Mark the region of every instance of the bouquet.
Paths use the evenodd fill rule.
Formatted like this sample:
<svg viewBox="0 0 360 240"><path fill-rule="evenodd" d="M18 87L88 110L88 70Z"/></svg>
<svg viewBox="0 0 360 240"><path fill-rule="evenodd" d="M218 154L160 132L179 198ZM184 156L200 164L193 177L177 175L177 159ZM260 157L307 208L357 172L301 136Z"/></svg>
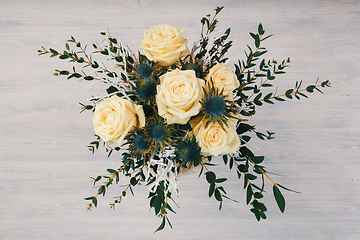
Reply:
<svg viewBox="0 0 360 240"><path fill-rule="evenodd" d="M216 165L224 163L243 181L243 186L246 191L246 203L258 221L266 218L267 207L261 202L265 192L264 185L265 179L269 179L273 184L273 195L281 212L285 211L285 200L280 189L292 191L271 179L264 165L264 156L257 156L252 152L249 143L253 135L263 140L273 139L273 132L260 133L248 121L249 117L255 114L257 107L288 99L307 97L305 93L321 92L320 87L331 86L328 80L302 88L302 81L296 82L294 87L280 94L270 90L273 86L272 81L278 76L285 73L284 69L291 63L289 58L281 61L261 59L267 51L261 44L272 35L266 35L261 23L258 27L257 33L250 33L256 47L247 46L246 58L234 64L235 72L227 63L226 54L234 42L228 40L230 28L218 35L214 31L219 21L215 18L224 7L216 7L214 16L207 15L201 19L201 33L199 41L195 42L190 51L183 35L184 31L166 24L156 25L145 31L137 55L128 49L118 40L105 32L100 33L105 37L103 44L92 44L94 51L89 55L87 48L72 36L65 45L65 50L60 52L51 48L38 50L40 56L46 54L84 66L79 70L74 67L70 70L55 70L54 75L89 81L99 81L106 84L106 96L92 96L87 104L81 103L81 112L88 110L93 112L93 123L96 140L92 141L88 147L93 153L100 145L104 146L108 156L115 152L119 152L121 159L119 169L107 169L107 173L92 178L92 183L99 188L94 195L84 199L89 201L88 210L97 207L99 195L104 195L109 187L120 182L120 174L128 178L128 183L110 207L114 208L129 192L133 195L133 187L145 184L149 190L150 207L162 220L156 231L162 230L167 222L172 228L168 216L170 212L174 213L175 196L179 195L177 176L187 169L195 167L199 168L199 177L204 176L209 185L208 196L218 201L220 210L225 199L238 202L230 198L222 185L228 178L216 176Z"/></svg>

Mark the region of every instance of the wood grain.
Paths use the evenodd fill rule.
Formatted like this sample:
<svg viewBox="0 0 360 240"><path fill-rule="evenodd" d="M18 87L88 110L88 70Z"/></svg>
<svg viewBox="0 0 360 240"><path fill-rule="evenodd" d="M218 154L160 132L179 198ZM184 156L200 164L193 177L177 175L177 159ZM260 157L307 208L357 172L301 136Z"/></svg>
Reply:
<svg viewBox="0 0 360 240"><path fill-rule="evenodd" d="M0 0L0 130L2 134L0 146L0 239L267 239L360 239L360 115L359 110L360 70L360 4L356 1L220 1L167 1L163 0L89 1L36 1ZM200 19L220 4L226 6L219 18L219 31L231 27L231 39L235 42L229 54L231 66L238 59L244 59L244 49L253 42L248 32L255 31L260 21L267 33L275 35L263 43L270 50L265 58L282 60L291 57L291 63L286 75L280 77L273 82L282 91L293 87L294 82L302 79L305 84L311 84L318 78L331 80L332 88L324 89L325 95L315 93L300 101L294 100L261 107L250 121L261 131L275 131L275 140L265 142L254 139L252 144L258 148L257 154L266 156L267 170L286 176L273 176L279 183L302 193L296 194L285 192L286 210L284 214L279 213L270 190L266 195L265 202L268 207L268 219L258 223L246 205L242 182L226 167L219 167L217 175L229 178L224 186L231 197L240 200L239 204L228 201L224 203L223 210L219 212L216 201L207 197L207 184L204 177L197 179L198 172L180 177L180 196L176 215L170 216L174 229L167 228L159 233L153 234L160 222L148 208L147 191L146 186L135 188L135 197L127 196L114 212L107 207L122 190L118 187L112 187L104 199L99 199L99 208L87 213L85 197L90 196L96 191L91 185L89 177L104 173L107 168L118 168L119 156L108 157L100 150L93 156L86 147L93 137L90 113L79 114L79 102L83 102L92 95L104 93L104 86L98 83L89 87L88 83L52 76L54 69L70 69L71 63L36 55L40 46L62 49L66 40L73 34L84 45L103 40L98 32L109 29L114 37L118 37L136 52L144 30L156 24L169 23L185 30L185 37L192 43L198 39L200 31Z"/></svg>

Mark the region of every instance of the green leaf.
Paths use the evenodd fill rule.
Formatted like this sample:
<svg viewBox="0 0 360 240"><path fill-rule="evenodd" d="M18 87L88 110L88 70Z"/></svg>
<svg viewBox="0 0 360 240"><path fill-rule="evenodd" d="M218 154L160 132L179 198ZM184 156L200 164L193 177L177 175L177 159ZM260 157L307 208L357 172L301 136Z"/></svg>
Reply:
<svg viewBox="0 0 360 240"><path fill-rule="evenodd" d="M262 95L262 93L260 93L254 98L254 102L259 101Z"/></svg>
<svg viewBox="0 0 360 240"><path fill-rule="evenodd" d="M255 192L254 195L255 198L259 199L263 198L263 195L261 193L257 192Z"/></svg>
<svg viewBox="0 0 360 240"><path fill-rule="evenodd" d="M250 209L251 212L253 212L258 222L259 220L260 222L260 215L259 210L258 210L254 208Z"/></svg>
<svg viewBox="0 0 360 240"><path fill-rule="evenodd" d="M60 75L69 75L69 71L63 70L64 71L60 71Z"/></svg>
<svg viewBox="0 0 360 240"><path fill-rule="evenodd" d="M273 193L278 206L281 212L284 213L285 209L285 200L283 196L280 191L276 185L274 185L273 188Z"/></svg>
<svg viewBox="0 0 360 240"><path fill-rule="evenodd" d="M250 203L253 193L251 185L248 185L247 189L246 200L246 204L248 205Z"/></svg>
<svg viewBox="0 0 360 240"><path fill-rule="evenodd" d="M259 48L260 44L260 38L258 34L256 34L255 37L255 47L258 48Z"/></svg>
<svg viewBox="0 0 360 240"><path fill-rule="evenodd" d="M262 41L263 41L272 36L274 35L272 34L270 35L269 35L262 39Z"/></svg>
<svg viewBox="0 0 360 240"><path fill-rule="evenodd" d="M265 63L265 59L263 59L260 64L259 67L259 69L262 69L264 67ZM257 76L258 76L258 75L257 74Z"/></svg>
<svg viewBox="0 0 360 240"><path fill-rule="evenodd" d="M106 89L106 91L108 94L112 94L112 93L120 91L116 88L117 87L111 86L110 87Z"/></svg>
<svg viewBox="0 0 360 240"><path fill-rule="evenodd" d="M226 181L228 179L224 178L218 178L220 179L216 179L215 182L216 183L221 183Z"/></svg>
<svg viewBox="0 0 360 240"><path fill-rule="evenodd" d="M246 175L249 180L254 180L258 177L252 174L249 173L247 174Z"/></svg>
<svg viewBox="0 0 360 240"><path fill-rule="evenodd" d="M222 156L223 158L224 164L226 165L228 161L228 157L227 154Z"/></svg>
<svg viewBox="0 0 360 240"><path fill-rule="evenodd" d="M241 172L247 172L248 171L248 167L247 169L245 164L241 164L239 165L238 166L238 170Z"/></svg>
<svg viewBox="0 0 360 240"><path fill-rule="evenodd" d="M289 89L285 92L285 96L288 98L292 99L291 93L292 94L293 93L293 89Z"/></svg>
<svg viewBox="0 0 360 240"><path fill-rule="evenodd" d="M173 228L167 216L166 215L166 219L170 227ZM175 212L174 211L174 213L175 213Z"/></svg>
<svg viewBox="0 0 360 240"><path fill-rule="evenodd" d="M271 72L269 68L267 71L267 78L269 79L271 76Z"/></svg>
<svg viewBox="0 0 360 240"><path fill-rule="evenodd" d="M258 31L259 35L263 35L265 32L263 29L263 27L261 23L260 23L258 27Z"/></svg>
<svg viewBox="0 0 360 240"><path fill-rule="evenodd" d="M254 156L250 158L255 164L259 164L264 160L264 156Z"/></svg>
<svg viewBox="0 0 360 240"><path fill-rule="evenodd" d="M209 172L204 173L206 174L206 180L209 182L207 183L212 183L216 180L216 176L214 172L211 171Z"/></svg>
<svg viewBox="0 0 360 240"><path fill-rule="evenodd" d="M135 177L132 177L130 180L130 184L134 186L138 183L138 182Z"/></svg>
<svg viewBox="0 0 360 240"><path fill-rule="evenodd" d="M222 198L220 191L216 188L215 191L215 196L216 200L221 201L223 201Z"/></svg>
<svg viewBox="0 0 360 240"><path fill-rule="evenodd" d="M254 100L254 104L258 106L260 106L264 104L260 101L258 101Z"/></svg>
<svg viewBox="0 0 360 240"><path fill-rule="evenodd" d="M303 97L308 98L305 94L299 92L295 93Z"/></svg>
<svg viewBox="0 0 360 240"><path fill-rule="evenodd" d="M166 206L169 210L175 214L176 214L176 213L168 203Z"/></svg>
<svg viewBox="0 0 360 240"><path fill-rule="evenodd" d="M278 97L274 97L275 100L280 101L287 101L283 99Z"/></svg>
<svg viewBox="0 0 360 240"><path fill-rule="evenodd" d="M315 90L315 85L311 85L309 86L305 89L309 92L313 92L314 88Z"/></svg>
<svg viewBox="0 0 360 240"><path fill-rule="evenodd" d="M296 193L300 193L302 192L295 191L287 188L277 183L277 187L278 186L288 191L290 191Z"/></svg>
<svg viewBox="0 0 360 240"><path fill-rule="evenodd" d="M51 48L49 50L54 54L58 55L59 53L55 50Z"/></svg>
<svg viewBox="0 0 360 240"><path fill-rule="evenodd" d="M209 197L210 199L213 194L215 189L215 184L213 183L211 183L209 187Z"/></svg>
<svg viewBox="0 0 360 240"><path fill-rule="evenodd" d="M65 59L69 58L69 55L62 55L58 58L63 59Z"/></svg>
<svg viewBox="0 0 360 240"><path fill-rule="evenodd" d="M259 208L262 212L266 212L267 210L266 206L262 203L260 202L258 203L259 207Z"/></svg>
<svg viewBox="0 0 360 240"><path fill-rule="evenodd" d="M165 225L165 218L163 217L162 223L160 225L156 230L154 233L163 229Z"/></svg>
<svg viewBox="0 0 360 240"><path fill-rule="evenodd" d="M116 56L115 59L117 62L123 62L123 58L120 56Z"/></svg>
<svg viewBox="0 0 360 240"><path fill-rule="evenodd" d="M90 81L94 79L94 77L90 76L86 76L85 78L84 76L84 80L86 80Z"/></svg>
<svg viewBox="0 0 360 240"><path fill-rule="evenodd" d="M251 32L249 32L249 33L254 40L256 39L256 34L255 34Z"/></svg>
<svg viewBox="0 0 360 240"><path fill-rule="evenodd" d="M92 197L92 202L96 208L97 206L97 198L95 197L93 199Z"/></svg>
<svg viewBox="0 0 360 240"><path fill-rule="evenodd" d="M98 68L99 66L97 62L95 61L93 62L95 63L90 66L93 68Z"/></svg>

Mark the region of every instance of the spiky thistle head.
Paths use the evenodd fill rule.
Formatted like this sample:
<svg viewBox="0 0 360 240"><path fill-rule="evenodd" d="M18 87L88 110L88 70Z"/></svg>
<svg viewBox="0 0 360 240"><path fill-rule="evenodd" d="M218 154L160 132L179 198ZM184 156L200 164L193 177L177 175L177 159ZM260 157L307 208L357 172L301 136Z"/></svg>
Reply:
<svg viewBox="0 0 360 240"><path fill-rule="evenodd" d="M164 120L161 117L157 116L150 119L145 127L145 135L148 136L149 141L150 145L150 152L154 152L158 150L162 150L164 147L169 145L174 141L177 136L177 131L174 124L166 124Z"/></svg>
<svg viewBox="0 0 360 240"><path fill-rule="evenodd" d="M138 77L139 76L141 78L149 79L151 76L154 70L154 68L150 63L146 62L142 62L142 64L141 62L137 70Z"/></svg>
<svg viewBox="0 0 360 240"><path fill-rule="evenodd" d="M204 72L202 67L203 63L194 59L193 59L191 55L189 55L184 58L184 61L181 61L181 69L184 70L194 70L197 77L201 79L205 78L206 74Z"/></svg>
<svg viewBox="0 0 360 240"><path fill-rule="evenodd" d="M148 103L151 99L155 97L156 93L156 89L157 83L153 80L150 78L140 78L136 80L136 86L135 90L139 99L143 102Z"/></svg>
<svg viewBox="0 0 360 240"><path fill-rule="evenodd" d="M142 129L141 129L138 128L133 131L126 137L127 143L128 145L129 143L129 148L130 154L131 152L133 156L142 155L142 156L148 152L149 152L150 148L150 143L149 138L145 135L145 131Z"/></svg>
<svg viewBox="0 0 360 240"><path fill-rule="evenodd" d="M181 164L186 166L187 164L196 166L200 164L202 158L201 151L200 147L199 147L195 137L194 135L190 135L192 136L188 137L182 141L178 141L180 142L176 145L176 157L181 163Z"/></svg>
<svg viewBox="0 0 360 240"><path fill-rule="evenodd" d="M128 65L129 69L129 73L131 77L135 82L134 91L140 102L148 104L153 100L156 94L156 87L159 83L159 76L166 72L166 69L164 69L156 63L151 61L144 56L139 53L138 60L134 61Z"/></svg>
<svg viewBox="0 0 360 240"><path fill-rule="evenodd" d="M219 90L213 86L211 79L207 84L206 89L203 89L204 93L204 98L200 101L202 105L200 111L200 115L204 115L205 127L210 123L215 123L215 122L219 123L222 128L224 124L228 127L227 122L230 117L236 119L235 114L237 110L232 101L228 100L226 96L223 94L223 90Z"/></svg>

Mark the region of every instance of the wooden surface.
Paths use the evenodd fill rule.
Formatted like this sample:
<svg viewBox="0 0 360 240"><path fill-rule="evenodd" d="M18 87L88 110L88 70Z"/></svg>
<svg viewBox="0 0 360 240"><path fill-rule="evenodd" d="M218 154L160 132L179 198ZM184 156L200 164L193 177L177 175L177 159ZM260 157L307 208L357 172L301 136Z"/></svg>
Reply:
<svg viewBox="0 0 360 240"><path fill-rule="evenodd" d="M0 239L249 239L360 239L360 115L359 110L360 92L360 3L356 1L221 1L148 1L142 0L110 1L33 1L0 1ZM207 184L204 177L197 179L197 172L180 177L180 197L177 201L181 208L170 218L174 227L152 234L161 221L149 210L146 187L135 188L135 197L127 196L114 212L107 207L122 190L117 186L111 188L105 198L99 198L99 208L86 212L87 202L82 199L92 195L97 191L91 185L89 177L104 173L107 168L118 168L120 157L115 155L108 159L101 149L93 156L85 147L93 140L92 113L79 114L81 103L93 95L104 93L105 85L82 82L52 76L54 69L70 69L72 65L68 62L36 55L40 46L64 49L64 43L72 35L84 44L102 41L99 31L110 30L114 37L118 37L136 52L144 30L156 24L169 23L185 30L184 36L192 43L199 38L201 17L209 13L218 5L226 6L219 18L219 31L231 26L234 45L230 51L231 65L238 59L243 59L247 44L253 44L248 32L255 31L261 21L266 32L275 35L263 43L270 50L265 58L282 60L290 56L292 60L286 74L275 81L280 91L293 87L295 80L301 80L310 85L318 78L331 80L332 87L324 90L325 94L313 93L308 99L289 101L261 107L251 121L261 131L275 131L275 139L267 142L253 140L252 144L260 149L255 154L265 155L267 170L288 176L274 176L275 180L287 187L298 190L301 194L284 192L287 204L285 214L280 213L274 201L269 183L265 201L268 208L268 219L258 223L246 204L242 182L226 167L218 167L218 176L230 178L225 186L229 196L239 200L239 204L227 201L219 213L217 201L207 198Z"/></svg>

